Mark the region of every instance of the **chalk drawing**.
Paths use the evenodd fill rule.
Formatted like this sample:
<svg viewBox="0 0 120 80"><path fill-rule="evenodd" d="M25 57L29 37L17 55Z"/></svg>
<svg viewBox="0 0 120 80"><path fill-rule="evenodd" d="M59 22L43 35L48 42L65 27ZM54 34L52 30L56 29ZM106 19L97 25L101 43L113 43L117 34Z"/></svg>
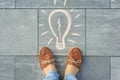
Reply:
<svg viewBox="0 0 120 80"><path fill-rule="evenodd" d="M76 38L78 38L82 35L80 35L78 30L76 32L76 29L81 29L80 28L81 26L85 26L77 22L77 24L73 22L78 21L78 18L79 20L82 14L83 13L78 10L72 9L71 9L67 11L68 10L62 9L57 9L53 10L49 12L49 9L48 11L46 10L41 10L41 14L42 12L41 16L45 16L49 17L45 19L48 21L48 24L46 25L46 21L42 23L38 24L40 25L38 26L43 28L39 31L41 31L41 34L40 34L42 38L40 39L44 38L45 39L48 39L48 41L46 40L47 42L46 41L46 46L48 46L52 45L52 46L57 48L58 50L65 49L66 47L66 43L68 43L73 46L74 45L78 43L80 43L76 41ZM46 38L45 35L47 36L50 32L50 34L52 33L54 37L54 38L50 36L49 36ZM45 31L42 30L46 30L46 26L48 26L49 28L49 30ZM56 5L57 1L58 0L54 0L54 5ZM64 0L64 5L66 5L67 1L68 0ZM66 20L66 23L64 24L63 20ZM52 41L55 39L55 42ZM62 16L62 17L59 16L63 15ZM56 14L58 15L55 15ZM66 19L63 19L64 18Z"/></svg>
<svg viewBox="0 0 120 80"><path fill-rule="evenodd" d="M80 11L73 9L71 9L70 12L75 12L75 13Z"/></svg>
<svg viewBox="0 0 120 80"><path fill-rule="evenodd" d="M74 9L71 9L70 12L73 12Z"/></svg>
<svg viewBox="0 0 120 80"><path fill-rule="evenodd" d="M53 40L53 38L51 38L48 42L47 46L49 46Z"/></svg>
<svg viewBox="0 0 120 80"><path fill-rule="evenodd" d="M79 27L84 25L79 24L77 25L72 26L75 27Z"/></svg>
<svg viewBox="0 0 120 80"><path fill-rule="evenodd" d="M45 24L39 24L39 27L43 26Z"/></svg>
<svg viewBox="0 0 120 80"><path fill-rule="evenodd" d="M73 36L80 36L80 34L76 33L72 33Z"/></svg>
<svg viewBox="0 0 120 80"><path fill-rule="evenodd" d="M74 43L78 43L76 41L69 39L68 40L68 41Z"/></svg>
<svg viewBox="0 0 120 80"><path fill-rule="evenodd" d="M79 15L75 16L75 19L79 17L81 14L77 14Z"/></svg>
<svg viewBox="0 0 120 80"><path fill-rule="evenodd" d="M48 13L44 10L41 10L41 13L42 11L45 15L46 14Z"/></svg>
<svg viewBox="0 0 120 80"><path fill-rule="evenodd" d="M64 0L64 6L66 6L67 0Z"/></svg>
<svg viewBox="0 0 120 80"><path fill-rule="evenodd" d="M41 37L42 36L48 33L48 31L44 31L46 32L41 33Z"/></svg>
<svg viewBox="0 0 120 80"><path fill-rule="evenodd" d="M113 2L116 0L111 0Z"/></svg>
<svg viewBox="0 0 120 80"><path fill-rule="evenodd" d="M61 23L59 18L58 20L58 29L59 33L60 41L62 41L61 34Z"/></svg>
<svg viewBox="0 0 120 80"><path fill-rule="evenodd" d="M65 47L65 38L69 32L71 28L71 24L72 20L71 21L71 16L68 11L61 9L56 9L58 10L53 10L49 15L48 20L49 26L52 32L56 39L56 48L59 49L64 49ZM67 19L67 26L65 31L61 38L61 41L60 43L59 41L60 39L59 39L61 35L60 33L62 32L60 30L61 26L60 19L58 19L58 26L59 30L58 28L59 34L58 36L56 33L56 31L54 31L51 20L53 15L57 13L60 13L65 15Z"/></svg>
<svg viewBox="0 0 120 80"><path fill-rule="evenodd" d="M54 5L56 5L57 0L54 0Z"/></svg>
<svg viewBox="0 0 120 80"><path fill-rule="evenodd" d="M67 0L64 0L64 6L66 6ZM56 5L57 1L58 0L54 0L54 5Z"/></svg>

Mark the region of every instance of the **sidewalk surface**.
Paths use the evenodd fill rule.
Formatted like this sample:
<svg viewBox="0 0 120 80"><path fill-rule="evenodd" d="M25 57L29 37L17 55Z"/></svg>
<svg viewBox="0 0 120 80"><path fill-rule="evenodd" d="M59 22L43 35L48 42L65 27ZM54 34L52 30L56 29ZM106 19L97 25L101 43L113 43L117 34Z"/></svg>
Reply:
<svg viewBox="0 0 120 80"><path fill-rule="evenodd" d="M80 71L77 76L78 80L120 80L120 0L0 0L0 80L43 80L44 76L40 68L38 58L37 56L40 49L45 46L48 46L52 51L55 56L56 61L56 65L63 78L66 61L66 57L71 47L75 46L79 47L82 51L83 55L83 60L82 67ZM61 42L63 44L58 44Z"/></svg>

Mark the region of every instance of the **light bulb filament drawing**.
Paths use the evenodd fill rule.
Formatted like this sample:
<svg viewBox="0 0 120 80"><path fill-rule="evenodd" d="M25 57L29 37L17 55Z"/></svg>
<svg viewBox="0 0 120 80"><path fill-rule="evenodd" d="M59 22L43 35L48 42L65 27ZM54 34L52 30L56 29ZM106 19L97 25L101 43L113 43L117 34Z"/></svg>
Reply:
<svg viewBox="0 0 120 80"><path fill-rule="evenodd" d="M69 13L70 12L66 12L68 11L61 9L57 9L59 10L53 10L49 15L48 20L49 26L52 32L56 39L56 48L59 49L64 49L65 47L65 38L69 32L71 28L71 21L72 23L71 17ZM61 25L61 19L58 19L57 25L58 23L58 29L59 35L56 34L56 31L54 31L51 20L54 14L56 14L57 13L61 13L65 15L67 19L67 26L65 31L63 35L61 33L61 27L65 27Z"/></svg>
<svg viewBox="0 0 120 80"><path fill-rule="evenodd" d="M60 31L61 27L61 23L59 18L58 21L58 29L59 33L60 41L62 41L61 34L61 29Z"/></svg>

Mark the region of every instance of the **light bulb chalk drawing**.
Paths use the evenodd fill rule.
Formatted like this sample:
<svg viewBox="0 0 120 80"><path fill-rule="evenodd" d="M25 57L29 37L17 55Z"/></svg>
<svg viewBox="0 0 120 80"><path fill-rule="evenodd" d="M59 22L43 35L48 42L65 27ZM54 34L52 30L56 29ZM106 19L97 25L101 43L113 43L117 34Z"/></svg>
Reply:
<svg viewBox="0 0 120 80"><path fill-rule="evenodd" d="M52 32L56 39L56 48L59 49L64 49L65 47L65 38L69 32L71 28L71 23L72 21L71 16L68 11L61 9L57 9L59 10L53 10L49 15L48 20L49 26ZM67 26L65 31L62 37L61 35L61 31L60 30L62 26L61 23L61 21L62 20L58 19L58 27L59 35L56 35L56 34L53 28L51 20L53 15L57 13L61 13L65 15L67 19ZM62 42L59 42L60 41Z"/></svg>
<svg viewBox="0 0 120 80"><path fill-rule="evenodd" d="M66 46L68 47L71 46L71 47L77 45L79 43L78 39L83 35L80 35L79 31L81 31L77 28L84 27L84 25L80 23L77 22L84 13L81 11L73 9L70 10L58 9L58 11L54 10L50 11L52 10L48 11L50 10L43 10L41 9L40 13L41 17L47 16L47 18L45 18L46 21L40 22L39 26L40 30L40 36L41 36L40 40L46 40L47 45L45 45L49 47L50 46L54 47L53 46L57 48L58 50L61 49L65 49ZM57 35L58 39L58 43L63 43L65 43L65 45L65 46L62 44L63 45L58 45L61 47L57 47L57 40L52 31L50 28L50 24L48 23L47 25L46 22L47 21L49 21L49 15L52 14L51 19L50 19L52 23L51 24L54 30ZM69 30L67 34L68 36L69 37L65 37L64 41L62 41L63 34L67 27L68 21L69 19L68 20L67 16L71 16L68 18L72 19L70 23L71 24L72 24L70 28L70 32ZM40 18L40 21L42 21L42 18ZM52 37L50 33L52 33L53 37ZM66 42L67 43L71 43L69 44L66 45ZM45 27L48 26L49 28L49 29ZM39 45L43 46L42 44ZM46 36L49 35L48 37ZM52 13L53 11L53 15ZM64 21L65 19L65 23ZM54 24L54 28L53 26Z"/></svg>

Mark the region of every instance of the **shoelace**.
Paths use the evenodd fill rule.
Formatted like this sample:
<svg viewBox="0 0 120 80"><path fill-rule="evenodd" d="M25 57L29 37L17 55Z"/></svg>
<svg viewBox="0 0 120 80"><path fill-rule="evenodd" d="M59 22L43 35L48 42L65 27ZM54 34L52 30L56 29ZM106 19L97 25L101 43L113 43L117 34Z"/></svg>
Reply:
<svg viewBox="0 0 120 80"><path fill-rule="evenodd" d="M74 63L74 64L79 65L81 62L81 60L79 60L75 61L71 56L68 57L71 58L66 60Z"/></svg>
<svg viewBox="0 0 120 80"><path fill-rule="evenodd" d="M47 61L43 60L40 60L40 63L43 64L49 64L55 61L55 59L52 59Z"/></svg>

